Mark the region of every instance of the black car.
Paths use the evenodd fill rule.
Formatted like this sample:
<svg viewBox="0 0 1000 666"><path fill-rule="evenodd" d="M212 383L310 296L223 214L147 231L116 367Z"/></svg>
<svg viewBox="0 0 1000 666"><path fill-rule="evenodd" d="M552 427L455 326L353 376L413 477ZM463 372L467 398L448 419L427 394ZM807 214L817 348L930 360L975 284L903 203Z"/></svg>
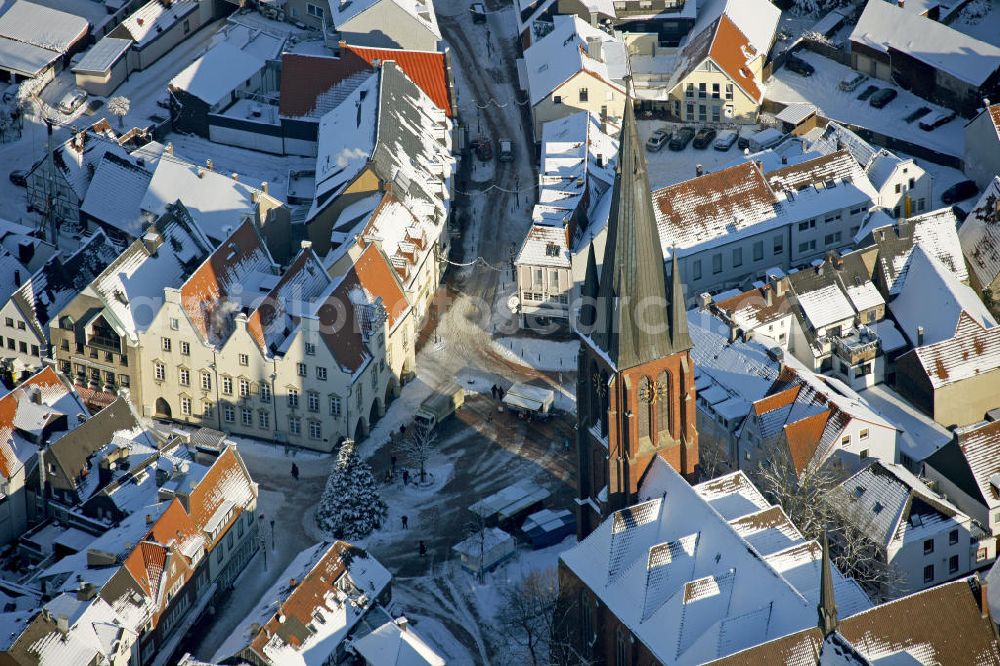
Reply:
<svg viewBox="0 0 1000 666"><path fill-rule="evenodd" d="M946 189L942 196L943 203L950 205L963 200L971 198L977 194L978 189L974 181L970 180L963 180Z"/></svg>
<svg viewBox="0 0 1000 666"><path fill-rule="evenodd" d="M880 109L886 106L898 96L898 92L894 89L889 88L885 88L872 95L868 101L870 106L874 108Z"/></svg>
<svg viewBox="0 0 1000 666"><path fill-rule="evenodd" d="M689 127L683 127L674 133L668 144L669 149L673 151L683 151L695 136L695 130Z"/></svg>
<svg viewBox="0 0 1000 666"><path fill-rule="evenodd" d="M812 65L800 58L795 56L789 56L785 62L785 67L791 71L804 77L810 76L815 73L815 69Z"/></svg>
<svg viewBox="0 0 1000 666"><path fill-rule="evenodd" d="M931 107L927 106L923 106L918 109L909 115L903 118L903 122L909 125L911 125L925 116L931 112Z"/></svg>
<svg viewBox="0 0 1000 666"><path fill-rule="evenodd" d="M26 187L27 185L26 179L28 171L24 170L19 170L21 169L10 172L9 177L10 181L15 185L22 187Z"/></svg>
<svg viewBox="0 0 1000 666"><path fill-rule="evenodd" d="M866 100L879 90L878 86L873 85L869 85L855 98L862 101Z"/></svg>
<svg viewBox="0 0 1000 666"><path fill-rule="evenodd" d="M708 127L700 128L693 139L693 147L697 149L705 149L710 146L717 135L716 130Z"/></svg>

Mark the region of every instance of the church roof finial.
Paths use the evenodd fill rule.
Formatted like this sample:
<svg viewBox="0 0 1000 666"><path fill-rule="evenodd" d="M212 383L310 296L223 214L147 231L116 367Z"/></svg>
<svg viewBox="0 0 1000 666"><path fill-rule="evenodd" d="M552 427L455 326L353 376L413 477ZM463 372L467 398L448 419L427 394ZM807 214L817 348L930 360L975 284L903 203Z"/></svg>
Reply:
<svg viewBox="0 0 1000 666"><path fill-rule="evenodd" d="M820 599L817 607L819 619L818 626L825 636L836 630L839 622L834 590L832 570L827 533L824 531L822 542L822 561L821 578Z"/></svg>

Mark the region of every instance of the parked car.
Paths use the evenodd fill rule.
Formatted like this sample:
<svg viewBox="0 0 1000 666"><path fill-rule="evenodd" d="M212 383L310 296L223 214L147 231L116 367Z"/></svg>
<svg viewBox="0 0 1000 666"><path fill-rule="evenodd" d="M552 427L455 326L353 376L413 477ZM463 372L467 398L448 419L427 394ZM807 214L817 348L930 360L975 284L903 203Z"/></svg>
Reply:
<svg viewBox="0 0 1000 666"><path fill-rule="evenodd" d="M968 199L974 196L978 193L978 189L974 181L970 180L963 180L946 189L942 195L942 199L943 203L950 205L963 200Z"/></svg>
<svg viewBox="0 0 1000 666"><path fill-rule="evenodd" d="M67 115L74 113L78 109L87 101L87 93L83 90L79 88L74 88L66 93L59 101L57 107L60 112Z"/></svg>
<svg viewBox="0 0 1000 666"><path fill-rule="evenodd" d="M473 23L486 23L487 19L487 13L484 4L480 3L473 3L470 8L470 12L472 16Z"/></svg>
<svg viewBox="0 0 1000 666"><path fill-rule="evenodd" d="M673 151L683 151L691 141L695 135L695 129L688 127L683 127L674 133L668 144L669 149Z"/></svg>
<svg viewBox="0 0 1000 666"><path fill-rule="evenodd" d="M671 132L663 127L654 131L650 138L646 141L646 149L651 152L657 152L661 150L666 143L670 141L671 137Z"/></svg>
<svg viewBox="0 0 1000 666"><path fill-rule="evenodd" d="M815 68L810 64L804 60L791 54L786 60L784 66L791 71L804 77L808 77L815 73Z"/></svg>
<svg viewBox="0 0 1000 666"><path fill-rule="evenodd" d="M925 116L931 112L931 108L926 106L922 106L917 109L904 118L904 122L911 124L917 120Z"/></svg>
<svg viewBox="0 0 1000 666"><path fill-rule="evenodd" d="M739 150L743 151L748 149L750 144L750 135L746 134L739 134L737 141L737 146Z"/></svg>
<svg viewBox="0 0 1000 666"><path fill-rule="evenodd" d="M898 92L892 88L885 88L880 90L869 98L869 105L875 108L880 109L886 106L898 96Z"/></svg>
<svg viewBox="0 0 1000 666"><path fill-rule="evenodd" d="M856 73L854 74L845 76L838 84L839 89L845 92L852 92L856 89L863 83L868 80L868 76L860 73Z"/></svg>
<svg viewBox="0 0 1000 666"><path fill-rule="evenodd" d="M941 111L927 116L919 122L919 127L925 131L929 131L946 124L955 119L957 114L953 111Z"/></svg>
<svg viewBox="0 0 1000 666"><path fill-rule="evenodd" d="M498 142L498 161L503 162L510 162L514 160L514 150L512 141L509 139L500 139Z"/></svg>
<svg viewBox="0 0 1000 666"><path fill-rule="evenodd" d="M739 135L737 131L733 130L723 130L717 137L713 144L713 148L718 151L727 151L739 140Z"/></svg>
<svg viewBox="0 0 1000 666"><path fill-rule="evenodd" d="M717 135L717 130L707 127L702 127L696 134L693 140L693 147L697 149L705 149L710 145Z"/></svg>
<svg viewBox="0 0 1000 666"><path fill-rule="evenodd" d="M25 170L18 169L10 172L9 177L10 181L15 185L22 187L26 187L27 185L26 179L28 174L29 173Z"/></svg>
<svg viewBox="0 0 1000 666"><path fill-rule="evenodd" d="M866 100L879 90L878 86L873 85L869 85L855 98L861 101L865 101Z"/></svg>

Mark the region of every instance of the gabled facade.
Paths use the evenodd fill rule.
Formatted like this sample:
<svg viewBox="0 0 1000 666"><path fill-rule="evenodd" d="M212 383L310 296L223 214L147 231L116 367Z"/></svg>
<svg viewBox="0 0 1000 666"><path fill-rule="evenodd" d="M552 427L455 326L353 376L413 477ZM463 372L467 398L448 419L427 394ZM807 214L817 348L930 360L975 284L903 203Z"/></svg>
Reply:
<svg viewBox="0 0 1000 666"><path fill-rule="evenodd" d="M686 477L694 474L699 460L695 418L694 371L679 266L674 260L669 290L653 217L645 156L638 137L632 101L626 103L601 275L598 279L594 249L590 249L577 328L581 343L578 360L577 523L581 537L590 533L609 512L634 504L641 480L654 460L661 457Z"/></svg>
<svg viewBox="0 0 1000 666"><path fill-rule="evenodd" d="M1000 175L1000 103L994 103L978 112L965 128L965 144L964 161L967 175L976 182L980 189L986 189L996 176Z"/></svg>
<svg viewBox="0 0 1000 666"><path fill-rule="evenodd" d="M431 51L437 50L441 37L434 6L431 1L419 2L412 0L320 0L310 10L309 3L295 0L289 9L294 8L297 15L302 4L306 5L305 15L295 17L301 20L308 20L334 38L361 46L380 48L398 48Z"/></svg>

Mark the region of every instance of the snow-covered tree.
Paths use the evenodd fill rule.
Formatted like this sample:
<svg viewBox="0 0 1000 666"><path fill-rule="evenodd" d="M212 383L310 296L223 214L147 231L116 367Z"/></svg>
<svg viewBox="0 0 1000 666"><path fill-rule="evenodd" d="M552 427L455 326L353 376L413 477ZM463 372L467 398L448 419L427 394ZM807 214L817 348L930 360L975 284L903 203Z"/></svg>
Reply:
<svg viewBox="0 0 1000 666"><path fill-rule="evenodd" d="M345 440L341 446L316 513L316 519L320 528L337 538L350 540L363 538L381 525L387 514L387 505L379 495L375 479L370 466L358 455L353 441Z"/></svg>
<svg viewBox="0 0 1000 666"><path fill-rule="evenodd" d="M426 483L426 464L430 457L437 439L432 430L417 427L413 425L407 431L407 435L399 445L399 449L407 462L419 468L420 483Z"/></svg>
<svg viewBox="0 0 1000 666"><path fill-rule="evenodd" d="M118 118L119 127L123 126L124 118L130 111L130 101L127 97L118 95L113 97L108 100L107 107L108 111Z"/></svg>

